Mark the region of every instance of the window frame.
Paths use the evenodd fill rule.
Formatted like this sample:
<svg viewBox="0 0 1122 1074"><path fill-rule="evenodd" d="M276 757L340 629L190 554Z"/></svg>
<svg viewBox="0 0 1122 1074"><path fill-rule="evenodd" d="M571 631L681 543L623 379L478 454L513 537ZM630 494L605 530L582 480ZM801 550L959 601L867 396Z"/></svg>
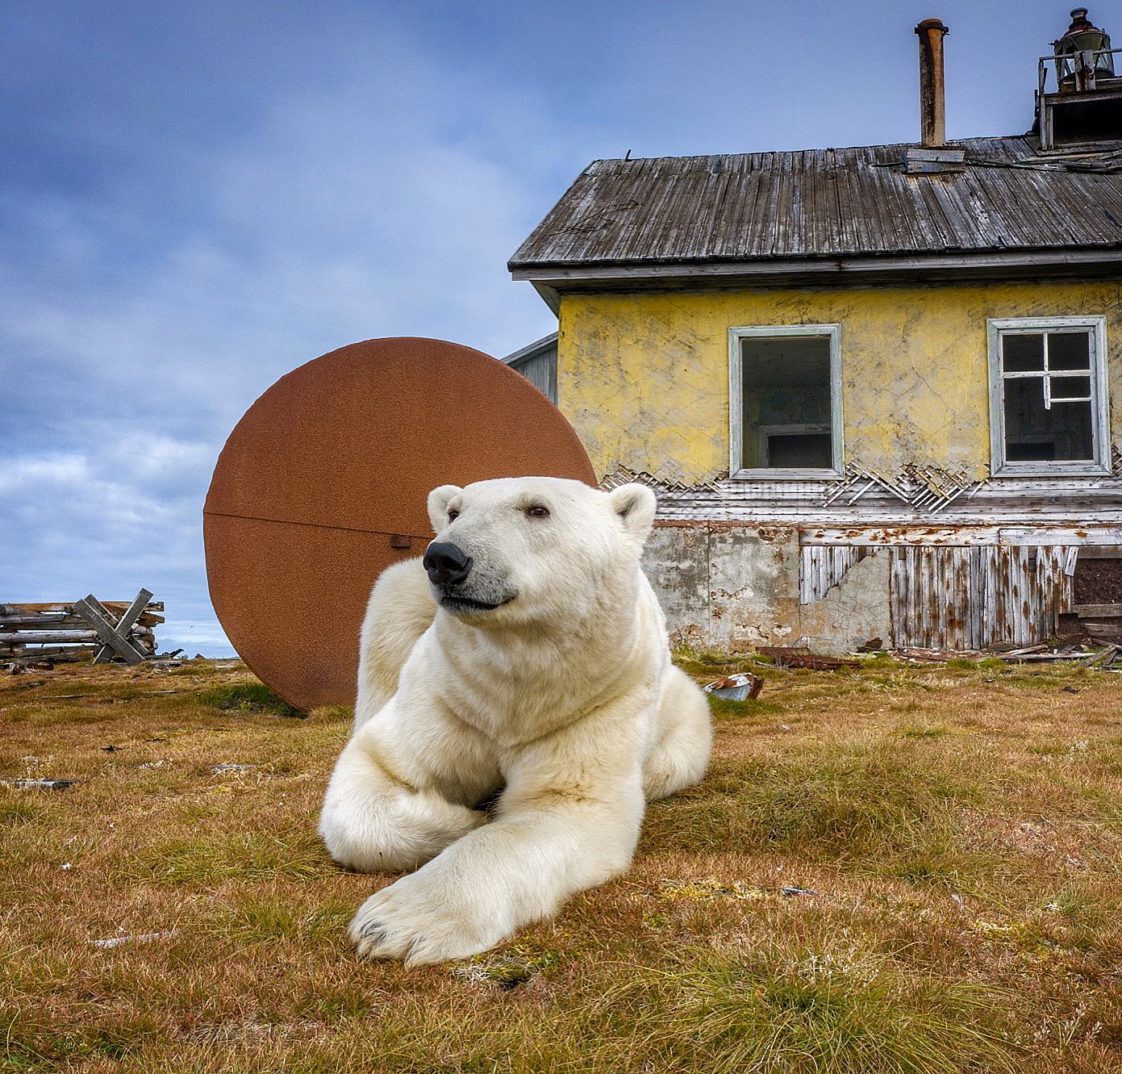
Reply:
<svg viewBox="0 0 1122 1074"><path fill-rule="evenodd" d="M844 475L844 456L842 392L840 349L841 325L832 324L766 325L738 326L729 328L729 426L730 438L729 471L731 479L748 480L810 480L835 479ZM746 468L741 465L743 454L743 401L742 344L744 340L754 338L819 337L829 339L830 370L832 467L826 468Z"/></svg>
<svg viewBox="0 0 1122 1074"><path fill-rule="evenodd" d="M988 358L990 389L991 474L995 477L1108 476L1112 473L1106 352L1105 315L1089 316L993 318L987 319ZM1031 461L1009 461L1006 457L1004 383L1007 378L1001 369L1002 337L1006 335L1046 333L1058 329L1085 329L1090 335L1089 359L1090 363L1093 460Z"/></svg>

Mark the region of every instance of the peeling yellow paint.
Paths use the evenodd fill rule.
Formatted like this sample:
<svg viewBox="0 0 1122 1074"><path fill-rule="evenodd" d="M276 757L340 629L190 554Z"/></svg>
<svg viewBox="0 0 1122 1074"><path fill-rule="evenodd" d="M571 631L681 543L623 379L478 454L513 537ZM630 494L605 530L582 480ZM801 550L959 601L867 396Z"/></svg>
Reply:
<svg viewBox="0 0 1122 1074"><path fill-rule="evenodd" d="M977 478L984 478L989 460L989 391L986 323L988 318L1106 315L1111 396L1122 399L1122 285L1116 282L1051 282L820 291L758 291L565 295L561 300L558 363L558 402L580 435L598 472L604 476L622 467L649 472L661 480L697 484L727 471L729 459L728 328L749 325L840 324L845 457L891 475L912 462L965 470ZM1111 416L1114 441L1122 440L1122 407Z"/></svg>

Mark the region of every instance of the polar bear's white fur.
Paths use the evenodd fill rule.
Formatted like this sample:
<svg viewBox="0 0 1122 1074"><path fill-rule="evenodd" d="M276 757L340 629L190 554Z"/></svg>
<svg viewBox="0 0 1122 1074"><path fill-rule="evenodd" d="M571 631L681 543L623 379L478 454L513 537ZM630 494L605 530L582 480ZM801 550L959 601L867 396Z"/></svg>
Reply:
<svg viewBox="0 0 1122 1074"><path fill-rule="evenodd" d="M319 829L334 860L364 873L415 870L371 896L359 910L349 929L362 957L403 959L412 966L486 951L526 923L553 915L569 896L626 870L636 847L645 803L696 783L704 773L712 743L708 706L699 688L670 663L663 614L638 562L655 514L655 495L639 484L601 493L576 481L521 477L437 488L428 496L435 537L424 560L403 562L385 572L373 590L363 630L355 729L330 778ZM477 806L498 793L489 815Z"/></svg>

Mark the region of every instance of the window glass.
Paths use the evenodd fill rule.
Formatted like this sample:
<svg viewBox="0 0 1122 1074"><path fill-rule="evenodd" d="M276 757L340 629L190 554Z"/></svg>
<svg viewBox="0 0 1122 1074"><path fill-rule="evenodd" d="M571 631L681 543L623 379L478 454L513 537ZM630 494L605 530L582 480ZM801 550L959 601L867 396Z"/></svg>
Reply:
<svg viewBox="0 0 1122 1074"><path fill-rule="evenodd" d="M1044 371L1044 347L1042 334L1030 334L1008 333L1003 336L1004 372Z"/></svg>
<svg viewBox="0 0 1122 1074"><path fill-rule="evenodd" d="M748 337L741 340L743 410L742 467L748 469L831 469L833 465L830 338L825 336L792 336Z"/></svg>
<svg viewBox="0 0 1122 1074"><path fill-rule="evenodd" d="M1048 343L1048 365L1050 370L1090 370L1090 335L1085 331L1077 332L1057 332L1049 334Z"/></svg>
<svg viewBox="0 0 1122 1074"><path fill-rule="evenodd" d="M1078 401L1090 399L1091 391L1091 377L1053 376L1050 380L1050 396L1053 404L1067 400Z"/></svg>
<svg viewBox="0 0 1122 1074"><path fill-rule="evenodd" d="M1089 377L1049 377L1042 375L1004 378L1004 420L1006 460L1010 462L1059 461L1094 461L1093 416ZM1061 396L1082 397L1086 402L1059 402ZM1046 399L1046 383L1050 378L1049 395Z"/></svg>

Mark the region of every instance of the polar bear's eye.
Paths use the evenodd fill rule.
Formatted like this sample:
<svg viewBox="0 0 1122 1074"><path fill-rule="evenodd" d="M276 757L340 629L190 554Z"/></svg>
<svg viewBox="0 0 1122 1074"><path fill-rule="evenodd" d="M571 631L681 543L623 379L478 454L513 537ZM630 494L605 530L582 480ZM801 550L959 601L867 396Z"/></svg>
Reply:
<svg viewBox="0 0 1122 1074"><path fill-rule="evenodd" d="M454 509L448 511L447 516L449 523L454 522L459 516L460 512Z"/></svg>
<svg viewBox="0 0 1122 1074"><path fill-rule="evenodd" d="M549 517L550 513L548 508L544 505L540 504L533 504L526 509L526 513L529 517L542 518Z"/></svg>

